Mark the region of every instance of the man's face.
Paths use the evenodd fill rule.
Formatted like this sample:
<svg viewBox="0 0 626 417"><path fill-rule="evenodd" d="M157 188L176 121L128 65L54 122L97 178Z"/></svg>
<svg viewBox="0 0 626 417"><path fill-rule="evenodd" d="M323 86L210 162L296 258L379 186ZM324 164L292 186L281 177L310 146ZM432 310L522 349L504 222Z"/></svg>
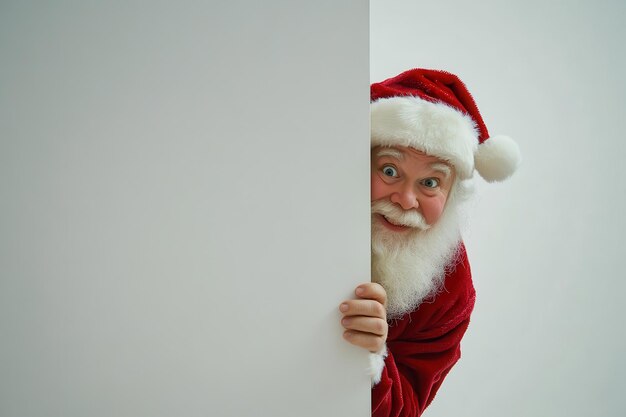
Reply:
<svg viewBox="0 0 626 417"><path fill-rule="evenodd" d="M408 147L398 146L394 147L374 147L371 152L371 202L390 202L402 212L402 216L385 215L378 213L374 214L375 221L379 222L388 230L400 233L416 228L426 228L435 224L441 216L453 183L455 174L453 168L447 163L436 157L428 155ZM419 222L412 218L422 218Z"/></svg>

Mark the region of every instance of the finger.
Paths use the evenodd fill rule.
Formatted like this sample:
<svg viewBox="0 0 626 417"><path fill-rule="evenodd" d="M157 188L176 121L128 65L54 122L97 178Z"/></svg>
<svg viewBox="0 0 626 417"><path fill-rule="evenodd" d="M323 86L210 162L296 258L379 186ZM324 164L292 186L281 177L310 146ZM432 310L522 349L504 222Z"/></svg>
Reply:
<svg viewBox="0 0 626 417"><path fill-rule="evenodd" d="M355 293L358 298L375 300L385 306L387 301L387 295L385 290L380 284L371 282L369 283L365 283L360 285L355 289Z"/></svg>
<svg viewBox="0 0 626 417"><path fill-rule="evenodd" d="M384 307L379 301L362 299L364 300L351 300L345 301L341 304L340 309L344 316L366 316L386 319L386 312Z"/></svg>
<svg viewBox="0 0 626 417"><path fill-rule="evenodd" d="M368 333L379 336L384 336L386 337L388 326L385 320L378 318L359 316L353 317L344 317L341 322L344 327L349 330L353 330L365 333Z"/></svg>
<svg viewBox="0 0 626 417"><path fill-rule="evenodd" d="M368 333L364 333L350 330L346 330L343 335L344 339L350 343L368 350L371 352L380 352L385 344L384 340L382 336L375 335Z"/></svg>

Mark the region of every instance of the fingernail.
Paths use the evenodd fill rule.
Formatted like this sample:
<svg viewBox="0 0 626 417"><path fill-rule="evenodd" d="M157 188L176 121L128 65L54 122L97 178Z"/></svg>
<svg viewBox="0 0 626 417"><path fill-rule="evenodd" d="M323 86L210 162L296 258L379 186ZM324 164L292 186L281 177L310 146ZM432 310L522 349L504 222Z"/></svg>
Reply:
<svg viewBox="0 0 626 417"><path fill-rule="evenodd" d="M357 296L363 295L362 294L366 291L361 287L357 287L359 288L356 288L355 292Z"/></svg>
<svg viewBox="0 0 626 417"><path fill-rule="evenodd" d="M348 310L348 304L346 303L344 303L340 305L340 311L345 312Z"/></svg>

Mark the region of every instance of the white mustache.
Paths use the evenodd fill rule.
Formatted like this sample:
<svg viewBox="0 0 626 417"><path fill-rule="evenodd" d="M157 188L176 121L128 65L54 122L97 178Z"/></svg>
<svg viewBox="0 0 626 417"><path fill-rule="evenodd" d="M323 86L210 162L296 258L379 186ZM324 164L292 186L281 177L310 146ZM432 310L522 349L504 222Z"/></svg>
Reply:
<svg viewBox="0 0 626 417"><path fill-rule="evenodd" d="M407 211L402 209L395 204L384 200L379 200L371 203L371 210L373 214L378 214L382 215L389 220L393 224L405 226L426 230L430 228L423 216L418 212L414 210Z"/></svg>

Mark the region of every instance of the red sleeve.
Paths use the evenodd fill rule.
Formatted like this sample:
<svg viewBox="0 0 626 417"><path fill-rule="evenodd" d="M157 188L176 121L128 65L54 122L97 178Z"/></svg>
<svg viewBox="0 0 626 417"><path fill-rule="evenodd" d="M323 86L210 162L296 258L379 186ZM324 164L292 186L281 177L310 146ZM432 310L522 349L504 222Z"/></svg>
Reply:
<svg viewBox="0 0 626 417"><path fill-rule="evenodd" d="M461 246L454 266L446 275L443 288L432 301L425 301L416 310L397 321L390 324L389 335L387 341L388 355L386 359L380 382L372 388L372 417L398 417L419 416L432 401L444 378L460 357L460 342L467 328L474 304L475 294L465 248Z"/></svg>

